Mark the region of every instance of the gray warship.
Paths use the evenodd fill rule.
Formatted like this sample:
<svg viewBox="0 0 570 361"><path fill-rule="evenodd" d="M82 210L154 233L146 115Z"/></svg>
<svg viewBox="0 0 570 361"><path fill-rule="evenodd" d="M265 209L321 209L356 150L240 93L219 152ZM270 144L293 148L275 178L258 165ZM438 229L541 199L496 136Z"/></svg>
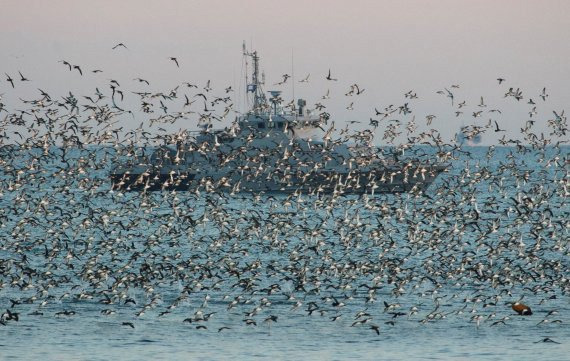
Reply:
<svg viewBox="0 0 570 361"><path fill-rule="evenodd" d="M304 99L284 105L280 91L270 91L268 98L263 90L264 80L259 71L259 57L256 51L247 52L244 45L244 56L251 61L251 78L246 72L246 94L252 108L236 118L231 127L219 130L212 129L211 123L205 124L200 132L186 132L173 144L157 147L149 154L140 155L123 164L117 166L110 172L114 190L132 190L147 191L176 190L200 192L257 192L335 194L392 193L414 191L424 191L447 166L431 162L416 160L401 160L383 156L380 148L371 145L373 132L364 131L358 141L353 144L331 138L334 126L326 112L318 113L307 109Z"/></svg>

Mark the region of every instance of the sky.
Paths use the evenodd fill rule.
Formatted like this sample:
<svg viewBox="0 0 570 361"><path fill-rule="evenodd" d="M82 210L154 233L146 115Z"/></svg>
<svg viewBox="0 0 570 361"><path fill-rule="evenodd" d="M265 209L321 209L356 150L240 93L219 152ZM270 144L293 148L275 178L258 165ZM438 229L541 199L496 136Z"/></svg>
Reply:
<svg viewBox="0 0 570 361"><path fill-rule="evenodd" d="M378 119L375 110L408 103L413 113L400 117L404 125L414 117L421 129L436 128L445 139L451 139L461 125L484 124L493 118L508 132L489 132L482 143L493 144L503 135L515 138L527 120L534 119L536 132L549 133L545 123L567 106L570 99L569 78L570 40L570 1L489 0L437 1L404 0L306 1L245 0L241 1L203 0L127 1L22 1L0 0L0 94L7 109L21 109L19 99L38 98L38 88L60 96L70 91L78 95L92 95L96 87L108 92L111 78L119 82L137 119L124 118L126 128L139 125L138 98L129 91L166 91L186 81L204 87L209 79L215 95L225 96L224 89L229 86L239 91L231 93L237 109L243 110L243 101L237 98L244 86L242 78L242 42L259 53L266 78L265 90L283 90L284 97L291 99L295 83L295 96L305 98L310 106L321 101L339 129L346 124L356 128L366 126L370 118ZM359 96L345 96L352 83L366 90ZM80 66L85 74L81 76L75 71L69 72L61 59ZM511 88L522 90L523 100L503 96ZM471 115L479 110L480 96L487 106L481 119ZM276 86L283 74L296 75L283 86ZM403 94L412 90L419 99L408 100ZM536 102L536 114L528 115L534 106L527 104L530 97ZM16 80L14 90L6 80L5 73ZM461 101L467 103L459 117L455 114ZM538 98L544 87L549 96L545 102ZM446 95L446 88L454 93L454 106ZM136 76L148 80L150 87L135 81ZM329 69L338 82L325 80ZM31 82L19 82L19 70ZM128 49L112 49L117 43L124 43ZM426 115L436 116L428 127ZM169 57L177 57L180 67L171 62ZM331 99L320 99L330 89ZM310 74L308 84L298 81ZM507 79L499 86L498 77ZM486 113L492 108L502 112ZM380 131L376 142L382 143Z"/></svg>

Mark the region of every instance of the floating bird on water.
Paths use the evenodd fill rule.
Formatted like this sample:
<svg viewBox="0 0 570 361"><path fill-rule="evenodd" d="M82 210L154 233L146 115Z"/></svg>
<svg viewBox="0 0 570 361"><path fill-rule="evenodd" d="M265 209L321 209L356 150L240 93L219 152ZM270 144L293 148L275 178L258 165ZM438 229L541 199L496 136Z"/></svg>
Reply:
<svg viewBox="0 0 570 361"><path fill-rule="evenodd" d="M512 309L520 315L527 316L533 315L532 314L532 312L529 306L526 305L519 302L516 302L511 305Z"/></svg>

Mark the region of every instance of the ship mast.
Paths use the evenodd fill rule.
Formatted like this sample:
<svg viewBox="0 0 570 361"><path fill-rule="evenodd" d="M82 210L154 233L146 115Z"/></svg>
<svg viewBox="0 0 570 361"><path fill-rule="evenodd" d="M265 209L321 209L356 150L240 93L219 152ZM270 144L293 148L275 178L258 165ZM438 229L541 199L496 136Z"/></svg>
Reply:
<svg viewBox="0 0 570 361"><path fill-rule="evenodd" d="M243 47L243 55L246 56L251 57L252 61L252 65L253 71L251 81L250 83L248 79L246 74L246 94L251 92L253 97L253 112L256 114L260 113L266 105L267 101L265 96L263 92L262 86L264 83L264 79L260 79L259 74L259 57L256 51L250 52L247 51L244 42Z"/></svg>

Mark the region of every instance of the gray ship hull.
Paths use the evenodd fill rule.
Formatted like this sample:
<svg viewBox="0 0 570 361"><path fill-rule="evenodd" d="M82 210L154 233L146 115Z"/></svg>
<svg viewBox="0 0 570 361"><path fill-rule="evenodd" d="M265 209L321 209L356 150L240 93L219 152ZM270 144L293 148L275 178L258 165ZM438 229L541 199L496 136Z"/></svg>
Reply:
<svg viewBox="0 0 570 361"><path fill-rule="evenodd" d="M414 191L424 191L446 167L439 165L422 165L401 167L395 166L371 170L343 172L335 171L324 171L286 176L274 171L261 174L241 172L232 172L204 175L178 170L170 170L166 173L164 169L154 170L150 169L140 170L118 170L111 175L114 189L132 191L165 191L170 190L207 192L220 191L233 193L242 192L290 193L353 194L396 193Z"/></svg>

